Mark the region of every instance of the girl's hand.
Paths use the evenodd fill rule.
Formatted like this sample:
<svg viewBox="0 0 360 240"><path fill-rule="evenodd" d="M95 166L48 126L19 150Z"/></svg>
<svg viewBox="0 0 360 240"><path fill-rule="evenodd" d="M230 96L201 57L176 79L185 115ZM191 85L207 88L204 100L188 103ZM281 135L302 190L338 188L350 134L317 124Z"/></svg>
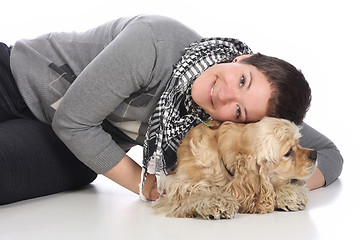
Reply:
<svg viewBox="0 0 360 240"><path fill-rule="evenodd" d="M104 175L115 182L137 194L139 194L139 185L141 178L141 173L142 171L140 166L134 161L126 155L116 166L106 173ZM156 178L154 174L148 174L144 185L142 189L143 194L148 200L153 201L158 199L160 195L157 190L157 183Z"/></svg>
<svg viewBox="0 0 360 240"><path fill-rule="evenodd" d="M144 185L142 189L143 194L147 199L148 200L153 201L157 200L160 196L160 195L157 190L157 185L156 176L153 174L148 174Z"/></svg>

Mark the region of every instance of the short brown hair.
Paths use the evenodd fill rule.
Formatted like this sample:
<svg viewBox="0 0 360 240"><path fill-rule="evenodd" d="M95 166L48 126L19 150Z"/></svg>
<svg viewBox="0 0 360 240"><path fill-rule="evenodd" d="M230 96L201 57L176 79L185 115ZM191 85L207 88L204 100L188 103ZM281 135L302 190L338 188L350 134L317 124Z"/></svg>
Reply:
<svg viewBox="0 0 360 240"><path fill-rule="evenodd" d="M270 83L273 90L271 98L270 96L267 116L282 118L287 119L298 125L302 123L306 113L310 106L311 98L311 90L302 72L289 63L283 60L258 53L242 60L240 62L254 66L265 75Z"/></svg>

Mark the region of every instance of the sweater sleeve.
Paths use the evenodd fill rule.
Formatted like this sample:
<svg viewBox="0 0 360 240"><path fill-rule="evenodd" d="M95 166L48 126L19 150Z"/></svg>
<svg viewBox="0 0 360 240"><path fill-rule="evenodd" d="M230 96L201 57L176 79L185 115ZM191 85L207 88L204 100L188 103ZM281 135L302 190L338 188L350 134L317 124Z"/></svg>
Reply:
<svg viewBox="0 0 360 240"><path fill-rule="evenodd" d="M110 44L81 72L64 96L54 116L52 127L58 136L77 157L97 173L105 173L114 167L125 155L125 151L122 149L113 141L111 136L102 129L101 125L103 121L122 101L141 88L148 85L151 80L152 70L156 61L156 50L153 33L151 26L143 22L139 23L135 22L123 28Z"/></svg>
<svg viewBox="0 0 360 240"><path fill-rule="evenodd" d="M324 175L326 181L325 186L332 184L340 175L342 170L343 163L343 159L340 152L332 141L322 134L311 127L304 122L300 132L302 134L302 138L300 140L300 145L307 148L312 148L318 152L318 157L317 159L318 163L318 167Z"/></svg>

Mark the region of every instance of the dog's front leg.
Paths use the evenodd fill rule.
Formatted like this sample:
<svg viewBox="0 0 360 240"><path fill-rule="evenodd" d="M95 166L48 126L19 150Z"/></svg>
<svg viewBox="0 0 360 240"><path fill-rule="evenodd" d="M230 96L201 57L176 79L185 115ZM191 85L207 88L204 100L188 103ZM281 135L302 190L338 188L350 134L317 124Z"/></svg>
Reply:
<svg viewBox="0 0 360 240"><path fill-rule="evenodd" d="M236 198L228 193L221 191L213 190L213 191L205 193L204 192L199 194L190 195L187 201L194 211L194 216L199 216L205 219L212 219L216 220L221 219L228 219L233 218L238 211L239 205Z"/></svg>
<svg viewBox="0 0 360 240"><path fill-rule="evenodd" d="M295 182L291 183L285 184L275 189L276 195L276 209L280 210L289 211L297 211L304 210L307 204L308 200L308 190L307 190L303 181L296 180Z"/></svg>
<svg viewBox="0 0 360 240"><path fill-rule="evenodd" d="M201 217L205 219L228 219L233 218L238 211L239 207L237 199L228 193L217 190L211 190L208 189L204 190L200 190L183 195L178 194L168 194L162 198L159 199L153 206L158 213L162 212L167 214L167 216L184 218L182 217Z"/></svg>

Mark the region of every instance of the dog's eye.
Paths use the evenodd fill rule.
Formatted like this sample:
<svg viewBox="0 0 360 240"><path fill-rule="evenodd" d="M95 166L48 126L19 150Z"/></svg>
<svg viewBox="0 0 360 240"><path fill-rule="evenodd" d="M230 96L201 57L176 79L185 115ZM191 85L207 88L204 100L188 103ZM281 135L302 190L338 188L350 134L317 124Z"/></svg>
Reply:
<svg viewBox="0 0 360 240"><path fill-rule="evenodd" d="M291 157L289 156L293 155L293 149L291 149L283 156L287 157Z"/></svg>

